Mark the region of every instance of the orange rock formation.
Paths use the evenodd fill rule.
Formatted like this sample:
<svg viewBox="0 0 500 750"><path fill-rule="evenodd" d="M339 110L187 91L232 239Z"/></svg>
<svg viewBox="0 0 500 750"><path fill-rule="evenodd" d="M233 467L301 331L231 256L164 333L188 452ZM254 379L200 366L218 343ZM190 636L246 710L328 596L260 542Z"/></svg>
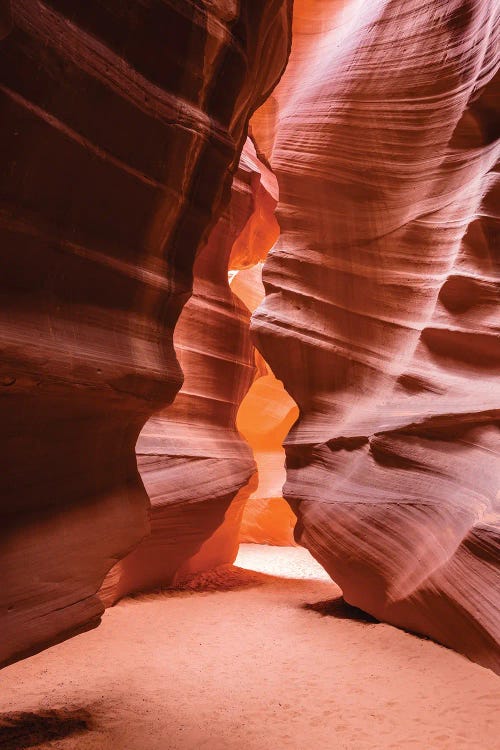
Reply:
<svg viewBox="0 0 500 750"><path fill-rule="evenodd" d="M262 358L258 356L259 369L255 380L242 402L238 413L237 426L253 450L258 472L258 484L246 503L241 523L240 541L267 544L290 545L294 544L293 530L297 518L282 496L282 490L285 479L285 457L282 443L298 414L297 406ZM234 292L253 311L265 296L261 277L263 264L258 264L251 269L238 272L233 279L231 286Z"/></svg>

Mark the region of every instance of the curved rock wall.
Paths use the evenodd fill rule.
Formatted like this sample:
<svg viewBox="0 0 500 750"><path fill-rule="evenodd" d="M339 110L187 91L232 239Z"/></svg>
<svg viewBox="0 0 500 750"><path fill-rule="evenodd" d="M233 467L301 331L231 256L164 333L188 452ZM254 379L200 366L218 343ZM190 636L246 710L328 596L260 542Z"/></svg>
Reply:
<svg viewBox="0 0 500 750"><path fill-rule="evenodd" d="M498 4L492 1L375 0L371 1L297 0L294 11L294 42L289 66L271 101L254 120L252 132L270 158L280 184L280 238L265 265L266 299L253 318L259 349L300 407L300 417L286 440L287 478L284 494L298 515L297 536L342 587L346 600L381 619L430 636L493 669L500 669L499 396L500 345L499 332L498 201Z"/></svg>
<svg viewBox="0 0 500 750"><path fill-rule="evenodd" d="M172 344L173 327L191 291L194 256L221 212L243 142L249 114L266 98L282 71L288 53L290 8L288 0L212 0L204 2L93 0L15 0L9 19L9 2L0 5L0 89L5 166L1 173L0 228L3 246L1 276L2 322L0 331L2 412L0 495L2 499L0 566L5 571L0 594L1 642L0 663L6 663L97 624L104 605L95 594L108 570L148 532L148 500L137 470L134 448L139 432L150 415L172 401L182 381Z"/></svg>
<svg viewBox="0 0 500 750"><path fill-rule="evenodd" d="M238 428L253 450L258 472L258 483L245 505L241 522L240 542L281 545L295 545L293 534L296 518L289 505L282 497L282 490L285 479L285 455L282 443L298 414L297 406L260 355L256 353L259 366L257 376L241 404L237 419ZM265 296L262 281L262 262L249 269L239 271L232 280L231 289L253 312Z"/></svg>
<svg viewBox="0 0 500 750"><path fill-rule="evenodd" d="M195 261L193 293L182 311L174 335L174 345L184 377L184 383L173 404L152 417L143 428L136 446L138 467L151 503L151 533L125 558L112 569L100 593L106 605L127 593L153 587L171 585L188 574L234 561L238 547L238 532L243 506L252 488L246 486L255 473L255 464L251 449L235 429L238 408L254 377L254 348L249 334L250 312L228 286L228 263L251 262L256 233L260 233L259 208L265 193L258 161L251 141L247 139L232 186L230 203Z"/></svg>

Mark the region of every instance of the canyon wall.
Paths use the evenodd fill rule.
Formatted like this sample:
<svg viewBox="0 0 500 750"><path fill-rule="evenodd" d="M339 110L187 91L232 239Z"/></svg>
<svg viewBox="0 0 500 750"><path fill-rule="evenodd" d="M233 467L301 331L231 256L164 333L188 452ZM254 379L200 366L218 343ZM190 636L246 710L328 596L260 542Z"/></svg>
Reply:
<svg viewBox="0 0 500 750"><path fill-rule="evenodd" d="M429 636L494 669L500 670L499 383L500 358L498 238L498 68L499 8L493 0L448 0L444 2L384 0L295 0L293 46L288 68L273 96L252 121L252 133L279 178L281 235L264 266L265 300L253 318L253 330L261 352L300 408L300 416L286 440L287 476L284 494L298 516L296 535L343 589L345 600L380 619Z"/></svg>
<svg viewBox="0 0 500 750"><path fill-rule="evenodd" d="M250 114L266 98L283 70L288 52L291 3L285 0L208 0L204 2L89 0L18 0L0 5L0 88L4 158L1 180L0 230L2 234L1 300L2 304L0 380L2 410L0 495L2 499L0 566L4 570L0 598L2 665L97 624L104 607L96 593L108 570L149 532L148 498L137 470L134 448L141 429L150 416L172 401L183 380L172 345L173 328L191 291L193 262L228 199L231 177L237 165ZM155 469L148 460L146 483L155 483ZM190 481L183 471L177 481Z"/></svg>
<svg viewBox="0 0 500 750"><path fill-rule="evenodd" d="M282 443L298 414L297 406L261 356L256 351L257 376L241 404L237 418L238 429L252 448L257 466L258 483L246 502L241 521L240 542L287 546L295 544L293 533L296 517L289 505L282 497L282 490L285 479L285 455ZM264 288L262 282L262 262L252 267L239 271L232 279L231 288L238 297L243 300L249 309L254 311L264 298Z"/></svg>
<svg viewBox="0 0 500 750"><path fill-rule="evenodd" d="M499 390L498 116L499 12L495 0L295 0L292 56L280 84L290 45L291 0L87 0L0 0L0 85L3 158L0 199L1 264L0 393L2 399L0 564L4 573L0 595L1 665L98 624L104 606L128 592L173 583L190 573L234 559L239 539L287 544L297 515L295 534L339 583L347 601L389 622L430 636L500 671ZM250 311L260 304L252 326L262 355L255 357L248 331ZM282 501L282 440L286 432L287 477ZM263 271L266 298L262 305L261 262L282 231Z"/></svg>
<svg viewBox="0 0 500 750"><path fill-rule="evenodd" d="M251 141L247 138L231 188L230 202L195 260L193 293L182 311L174 333L174 345L184 377L183 385L172 404L149 419L139 437L136 450L139 471L152 505L150 513L151 532L132 552L111 570L100 592L101 599L108 605L129 592L172 585L192 573L234 561L238 550L239 528L244 505L253 487L256 467L252 451L236 429L237 411L255 376L254 349L249 333L250 311L229 287L228 269L254 262L269 242L266 227L274 218L275 201L268 201L266 168L258 159Z"/></svg>

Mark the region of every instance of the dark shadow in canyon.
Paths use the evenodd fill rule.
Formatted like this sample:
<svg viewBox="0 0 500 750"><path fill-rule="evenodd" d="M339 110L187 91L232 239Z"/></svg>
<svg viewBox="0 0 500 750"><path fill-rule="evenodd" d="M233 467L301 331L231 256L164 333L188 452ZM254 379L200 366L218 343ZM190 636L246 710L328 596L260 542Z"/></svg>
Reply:
<svg viewBox="0 0 500 750"><path fill-rule="evenodd" d="M380 622L377 619L360 609L347 603L342 596L336 598L310 603L303 604L304 609L316 612L324 616L331 616L340 619L345 619L376 624Z"/></svg>
<svg viewBox="0 0 500 750"><path fill-rule="evenodd" d="M83 708L70 710L61 708L42 711L34 711L16 712L0 714L0 750L21 750L38 746L43 743L61 740L73 735L81 734L92 729L92 717L89 711Z"/></svg>
<svg viewBox="0 0 500 750"><path fill-rule="evenodd" d="M331 616L337 618L371 624L384 624L383 622L373 617L361 609L349 604L341 596L333 599L324 600L313 603L307 603L303 605L303 609L313 611L323 616ZM400 627L399 629L417 639L426 641L431 639L425 635L409 628ZM445 644L437 641L442 648L450 648Z"/></svg>

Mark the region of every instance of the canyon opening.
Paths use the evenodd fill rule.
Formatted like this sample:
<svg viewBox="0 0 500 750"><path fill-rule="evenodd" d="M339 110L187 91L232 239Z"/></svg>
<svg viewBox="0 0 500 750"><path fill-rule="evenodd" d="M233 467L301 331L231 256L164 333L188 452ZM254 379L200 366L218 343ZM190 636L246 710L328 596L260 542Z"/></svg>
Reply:
<svg viewBox="0 0 500 750"><path fill-rule="evenodd" d="M74 750L386 750L500 750L500 288L499 215L500 7L495 0L0 0L1 195L0 442L0 748Z"/></svg>

